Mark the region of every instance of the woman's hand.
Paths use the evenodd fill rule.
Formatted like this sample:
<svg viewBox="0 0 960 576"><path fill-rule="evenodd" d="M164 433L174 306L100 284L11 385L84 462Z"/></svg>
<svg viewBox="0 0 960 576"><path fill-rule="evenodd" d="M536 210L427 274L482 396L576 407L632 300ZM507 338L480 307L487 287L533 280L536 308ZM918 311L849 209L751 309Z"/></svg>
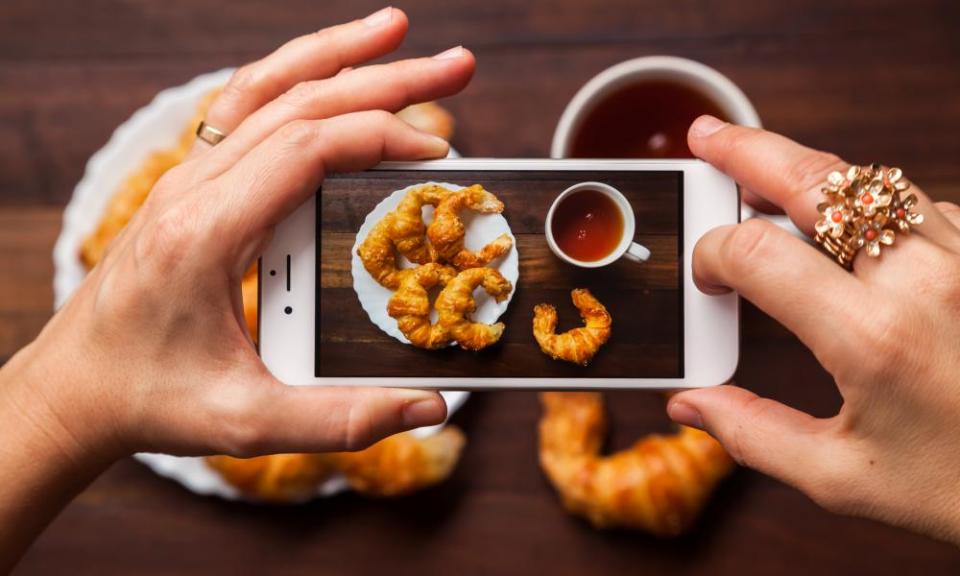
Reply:
<svg viewBox="0 0 960 576"><path fill-rule="evenodd" d="M950 203L933 203L914 187L925 222L874 259L860 252L850 274L813 246L760 219L714 230L701 239L694 252L694 273L698 286L708 294L734 289L794 332L833 376L845 403L837 415L821 420L732 385L681 393L672 398L667 411L676 422L702 428L716 436L739 462L799 488L829 510L887 521L960 543L960 427L956 425L960 402L960 207ZM819 216L815 206L822 201L821 188L830 170L845 170L849 165L832 154L816 151L769 132L726 124L711 117L701 117L691 128L688 142L693 153L730 175L745 188L745 197L755 205L781 207L801 230L810 235Z"/></svg>
<svg viewBox="0 0 960 576"><path fill-rule="evenodd" d="M272 452L353 450L402 430L443 421L447 409L436 392L397 389L289 387L275 380L262 364L246 332L241 310L240 279L269 239L273 228L314 192L327 173L365 169L384 159L409 160L442 157L448 152L447 142L412 128L391 114L407 105L454 94L466 86L475 68L472 54L458 47L437 56L351 69L394 50L405 35L408 20L400 10L388 8L366 18L295 39L263 59L240 68L211 107L206 121L229 134L216 148L199 141L186 162L164 174L141 209L85 281L34 342L18 354L0 372L0 428L6 441L0 452L7 472L23 457L26 464L86 479L116 458L135 451L248 456ZM0 526L17 526L8 504L25 495L9 485L0 491ZM21 469L16 483L44 486L43 469L34 477ZM0 528L0 570L4 556L4 530ZM34 503L45 498L42 490L29 496ZM63 466L45 466L59 459Z"/></svg>

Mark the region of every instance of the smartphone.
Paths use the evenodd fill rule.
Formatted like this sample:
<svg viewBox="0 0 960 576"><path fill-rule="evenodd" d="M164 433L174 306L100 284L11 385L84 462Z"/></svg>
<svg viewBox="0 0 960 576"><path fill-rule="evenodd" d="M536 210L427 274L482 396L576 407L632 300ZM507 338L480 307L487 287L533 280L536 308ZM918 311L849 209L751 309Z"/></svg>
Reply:
<svg viewBox="0 0 960 576"><path fill-rule="evenodd" d="M286 384L357 385L459 389L493 389L690 388L723 384L734 374L739 355L739 305L736 293L708 297L694 286L690 256L699 238L714 227L739 222L739 195L735 182L707 164L696 160L602 160L446 159L412 163L384 163L367 172L329 176L314 196L279 226L260 260L259 351L267 367ZM454 344L432 351L411 346L385 310L392 291L379 285L361 263L356 250L377 221L398 204L408 189L426 182L456 188L480 184L504 203L502 214L460 213L466 228L466 249L477 250L499 233L507 233L514 243L509 253L490 263L514 284L509 299L499 303L479 288L474 293L476 308L472 320L487 323L498 320L506 326L498 342L479 351L464 350ZM560 195L588 182L618 191L634 227L626 243L634 248L600 266L580 265L548 241L548 215ZM612 315L612 335L587 366L556 360L542 352L532 333L533 308L540 303L554 304L559 314L558 333L583 325L571 301L571 290L587 287ZM432 220L432 206L424 206L421 217L428 223ZM413 267L402 256L396 266Z"/></svg>

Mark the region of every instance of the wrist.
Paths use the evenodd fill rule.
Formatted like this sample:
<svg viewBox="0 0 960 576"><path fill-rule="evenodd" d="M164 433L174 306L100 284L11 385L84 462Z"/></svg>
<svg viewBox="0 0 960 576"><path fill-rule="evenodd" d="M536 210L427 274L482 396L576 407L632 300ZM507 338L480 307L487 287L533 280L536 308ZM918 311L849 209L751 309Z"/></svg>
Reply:
<svg viewBox="0 0 960 576"><path fill-rule="evenodd" d="M71 430L71 426L44 399L44 383L36 379L39 373L30 366L33 352L29 348L21 351L0 369L0 439L0 475L6 480L0 483L0 573L9 572L32 541L68 502L81 491L114 460L109 450L95 449L97 444Z"/></svg>
<svg viewBox="0 0 960 576"><path fill-rule="evenodd" d="M16 438L19 444L30 449L40 456L53 458L60 465L79 477L93 478L116 460L125 455L125 451L112 433L113 427L98 421L96 403L77 376L71 377L58 367L79 370L78 364L65 362L41 352L35 342L22 349L0 370L0 422L6 438Z"/></svg>

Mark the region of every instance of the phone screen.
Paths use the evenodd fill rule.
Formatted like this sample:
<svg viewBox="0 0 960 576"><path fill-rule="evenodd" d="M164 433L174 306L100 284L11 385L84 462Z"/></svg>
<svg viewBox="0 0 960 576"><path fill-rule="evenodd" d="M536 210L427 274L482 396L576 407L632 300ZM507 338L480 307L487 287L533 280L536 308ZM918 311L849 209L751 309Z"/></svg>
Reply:
<svg viewBox="0 0 960 576"><path fill-rule="evenodd" d="M334 176L326 179L317 197L317 227L315 371L316 377L601 378L680 378L684 377L683 266L683 171L406 171L384 170ZM498 319L506 325L499 342L476 352L464 350L455 344L434 350L419 349L387 333L397 322L386 314L386 300L393 294L378 284L360 263L356 251L364 225L381 202L411 186L430 182L467 187L478 183L502 201L505 207L501 215L515 240L513 249L518 276L510 301ZM623 258L601 268L579 268L552 253L545 236L545 219L555 199L568 187L593 180L616 188L629 202L635 221L634 241L650 250L649 260L639 263ZM535 305L542 303L552 304L558 312L558 334L584 325L571 300L571 290L586 287L607 309L612 317L612 335L586 367L551 358L540 349L531 329ZM494 238L471 238L471 230L485 230L491 215L478 215L465 208L460 214L468 231L466 249L475 250ZM474 291L479 315L494 304L481 287ZM432 222L432 207L422 210L425 223ZM489 266L495 268L510 264L494 260ZM398 267L413 266L400 256Z"/></svg>

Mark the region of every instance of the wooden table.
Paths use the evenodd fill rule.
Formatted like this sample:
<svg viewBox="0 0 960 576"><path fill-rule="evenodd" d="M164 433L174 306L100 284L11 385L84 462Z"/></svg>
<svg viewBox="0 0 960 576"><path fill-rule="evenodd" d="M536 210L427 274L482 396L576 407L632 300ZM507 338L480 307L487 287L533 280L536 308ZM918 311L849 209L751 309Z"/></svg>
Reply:
<svg viewBox="0 0 960 576"><path fill-rule="evenodd" d="M536 466L535 427L539 409L533 393L476 393L456 419L471 439L462 463L447 485L404 500L377 502L348 495L295 508L260 508L197 497L131 461L120 462L82 494L44 534L22 562L19 573L350 573L739 574L746 573L943 574L960 572L960 550L877 523L829 515L793 489L744 469L723 485L693 535L666 542L631 533L601 533L564 514ZM857 161L894 161L936 198L960 201L960 45L954 32L960 23L960 5L950 0L816 2L791 1L673 0L426 2L404 2L413 27L400 55L430 54L460 42L476 51L480 66L472 86L448 104L459 119L455 146L470 156L546 156L554 125L567 101L584 81L610 64L639 54L670 53L702 60L732 77L751 97L768 127ZM164 87L182 83L196 74L255 58L287 38L372 11L377 4L357 1L244 3L197 0L43 2L7 0L0 7L0 343L0 362L35 336L51 313L51 251L62 211L89 155L105 142L112 129ZM841 402L828 376L788 331L746 304L739 384L822 416L834 413ZM667 428L661 400L649 394L617 393L614 449L647 431Z"/></svg>

